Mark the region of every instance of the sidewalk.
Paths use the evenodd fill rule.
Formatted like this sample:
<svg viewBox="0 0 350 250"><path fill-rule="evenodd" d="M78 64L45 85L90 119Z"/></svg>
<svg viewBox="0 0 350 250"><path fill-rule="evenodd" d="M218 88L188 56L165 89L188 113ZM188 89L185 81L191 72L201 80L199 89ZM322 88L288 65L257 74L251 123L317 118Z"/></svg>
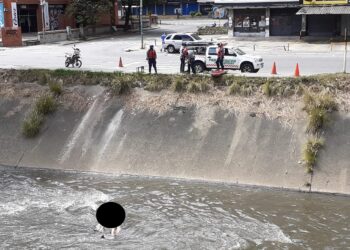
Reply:
<svg viewBox="0 0 350 250"><path fill-rule="evenodd" d="M270 51L273 53L287 52L306 53L325 53L340 52L344 52L345 48L345 43L340 39L332 40L328 38L311 37L300 39L297 36L289 37L234 37L226 35L204 35L200 37L202 37L205 39L211 39L220 41L227 42L229 46L238 47L250 52L255 52L264 51L262 52ZM348 47L349 50L349 44Z"/></svg>
<svg viewBox="0 0 350 250"><path fill-rule="evenodd" d="M129 34L134 34L139 32L138 28L133 30L123 31L124 30L119 30L115 32L102 35L90 36L85 39L85 40L81 39L69 40L60 41L49 43L45 43L48 44L56 44L67 45L85 42L95 40L104 39L113 37L118 36L125 36ZM37 33L23 33L22 38L23 46L27 46L40 44ZM155 26L153 27L146 28L142 29L146 32L147 31L159 29L159 26ZM0 36L0 47L2 47L2 40Z"/></svg>

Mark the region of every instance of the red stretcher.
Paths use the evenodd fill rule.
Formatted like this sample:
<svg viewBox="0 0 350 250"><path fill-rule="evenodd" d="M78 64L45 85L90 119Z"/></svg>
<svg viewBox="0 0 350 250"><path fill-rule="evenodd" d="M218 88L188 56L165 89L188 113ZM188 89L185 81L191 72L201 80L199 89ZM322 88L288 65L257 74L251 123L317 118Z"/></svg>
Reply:
<svg viewBox="0 0 350 250"><path fill-rule="evenodd" d="M222 76L222 75L227 73L227 71L223 70L215 70L211 71L211 76L214 77L218 77Z"/></svg>

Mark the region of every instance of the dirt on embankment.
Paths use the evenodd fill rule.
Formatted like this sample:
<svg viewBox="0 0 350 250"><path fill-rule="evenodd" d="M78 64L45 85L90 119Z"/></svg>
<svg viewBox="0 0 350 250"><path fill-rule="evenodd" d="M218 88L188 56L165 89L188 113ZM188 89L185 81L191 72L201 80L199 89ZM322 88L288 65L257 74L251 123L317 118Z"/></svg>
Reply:
<svg viewBox="0 0 350 250"><path fill-rule="evenodd" d="M303 78L266 79L228 76L217 80L204 76L178 76L160 75L156 76L83 72L59 70L54 71L42 70L16 71L12 70L0 70L0 164L4 165L106 172L113 173L173 177L285 188L300 190L350 194L350 120L349 111L350 75L333 75ZM37 110L40 97L49 95L55 100L55 111L40 118L38 133L28 139L23 124ZM314 96L325 95L337 104L333 111L328 108L320 109L314 118L305 106L307 91ZM309 160L305 144L314 137L322 138L322 148L313 151ZM310 126L318 126L321 120L321 125L310 131Z"/></svg>

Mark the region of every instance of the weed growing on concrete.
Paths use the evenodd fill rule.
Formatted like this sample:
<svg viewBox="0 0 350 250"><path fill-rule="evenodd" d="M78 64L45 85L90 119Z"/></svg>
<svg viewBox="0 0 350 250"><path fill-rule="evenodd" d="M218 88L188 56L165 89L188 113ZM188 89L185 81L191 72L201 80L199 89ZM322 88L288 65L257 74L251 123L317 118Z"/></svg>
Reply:
<svg viewBox="0 0 350 250"><path fill-rule="evenodd" d="M240 94L240 89L241 89L240 85L236 82L235 82L231 84L229 88L229 94L233 95Z"/></svg>
<svg viewBox="0 0 350 250"><path fill-rule="evenodd" d="M121 95L130 93L131 89L131 85L129 79L122 78L119 78L115 79L111 82L110 87L111 92L115 95Z"/></svg>
<svg viewBox="0 0 350 250"><path fill-rule="evenodd" d="M57 96L61 95L63 90L62 89L62 85L56 82L50 82L49 85L50 91L51 91L53 95Z"/></svg>
<svg viewBox="0 0 350 250"><path fill-rule="evenodd" d="M40 131L41 125L43 124L45 115L52 113L56 110L57 106L56 101L51 95L43 95L37 99L34 109L31 112L25 119L22 125L22 133L27 137L35 137Z"/></svg>
<svg viewBox="0 0 350 250"><path fill-rule="evenodd" d="M44 116L41 113L34 109L31 113L27 116L22 125L22 131L23 135L29 138L35 137L40 131L41 126L44 120Z"/></svg>
<svg viewBox="0 0 350 250"><path fill-rule="evenodd" d="M184 79L179 78L175 80L172 84L172 89L176 92L182 92L186 90L187 81Z"/></svg>
<svg viewBox="0 0 350 250"><path fill-rule="evenodd" d="M328 94L313 94L304 89L304 109L308 115L307 133L316 134L320 132L326 125L330 120L329 114L333 111L337 111L337 104L332 97Z"/></svg>
<svg viewBox="0 0 350 250"><path fill-rule="evenodd" d="M43 74L39 74L38 77L38 83L41 85L45 85L49 83L50 81L50 75L47 73L41 73Z"/></svg>
<svg viewBox="0 0 350 250"><path fill-rule="evenodd" d="M204 82L200 82L198 85L198 86L200 90L200 92L204 93L208 91L209 91L210 87L210 85L208 83Z"/></svg>
<svg viewBox="0 0 350 250"><path fill-rule="evenodd" d="M307 128L307 132L312 134L316 134L320 132L330 120L329 115L325 110L319 107L314 107L314 108L309 110L308 113L308 119Z"/></svg>
<svg viewBox="0 0 350 250"><path fill-rule="evenodd" d="M313 173L315 165L316 165L317 157L319 151L324 145L324 140L323 138L319 138L315 137L313 138L309 138L305 145L304 145L302 154L305 167L306 167L307 173Z"/></svg>
<svg viewBox="0 0 350 250"><path fill-rule="evenodd" d="M248 96L252 95L254 91L252 86L250 85L241 85L240 88L240 94L243 96Z"/></svg>
<svg viewBox="0 0 350 250"><path fill-rule="evenodd" d="M198 85L194 82L190 82L187 87L188 92L192 93L196 93L200 92L200 89Z"/></svg>
<svg viewBox="0 0 350 250"><path fill-rule="evenodd" d="M272 95L273 91L270 80L267 80L262 86L262 90L265 95L269 97Z"/></svg>
<svg viewBox="0 0 350 250"><path fill-rule="evenodd" d="M40 114L45 115L52 113L56 110L57 106L55 99L50 95L44 95L40 97L39 98L36 102L35 107L36 111Z"/></svg>

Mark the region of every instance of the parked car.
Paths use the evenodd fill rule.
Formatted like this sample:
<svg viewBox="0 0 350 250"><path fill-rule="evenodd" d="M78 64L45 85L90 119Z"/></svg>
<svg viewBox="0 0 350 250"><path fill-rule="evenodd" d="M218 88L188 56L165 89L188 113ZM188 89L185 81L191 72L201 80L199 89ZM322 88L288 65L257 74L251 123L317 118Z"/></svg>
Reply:
<svg viewBox="0 0 350 250"><path fill-rule="evenodd" d="M193 45L197 44L201 46L206 46L210 44L212 42L204 40L196 34L194 33L172 33L174 34L169 34L165 39L165 49L170 53L174 53L180 51L180 49L183 44L184 43Z"/></svg>
<svg viewBox="0 0 350 250"><path fill-rule="evenodd" d="M225 48L224 65L224 69L239 70L244 73L245 72L257 73L264 65L263 58L260 56L249 55L245 53L245 52L238 48ZM217 52L216 54L217 47L213 46L208 46L205 55L196 55L194 63L196 72L201 72L212 69L216 69Z"/></svg>

